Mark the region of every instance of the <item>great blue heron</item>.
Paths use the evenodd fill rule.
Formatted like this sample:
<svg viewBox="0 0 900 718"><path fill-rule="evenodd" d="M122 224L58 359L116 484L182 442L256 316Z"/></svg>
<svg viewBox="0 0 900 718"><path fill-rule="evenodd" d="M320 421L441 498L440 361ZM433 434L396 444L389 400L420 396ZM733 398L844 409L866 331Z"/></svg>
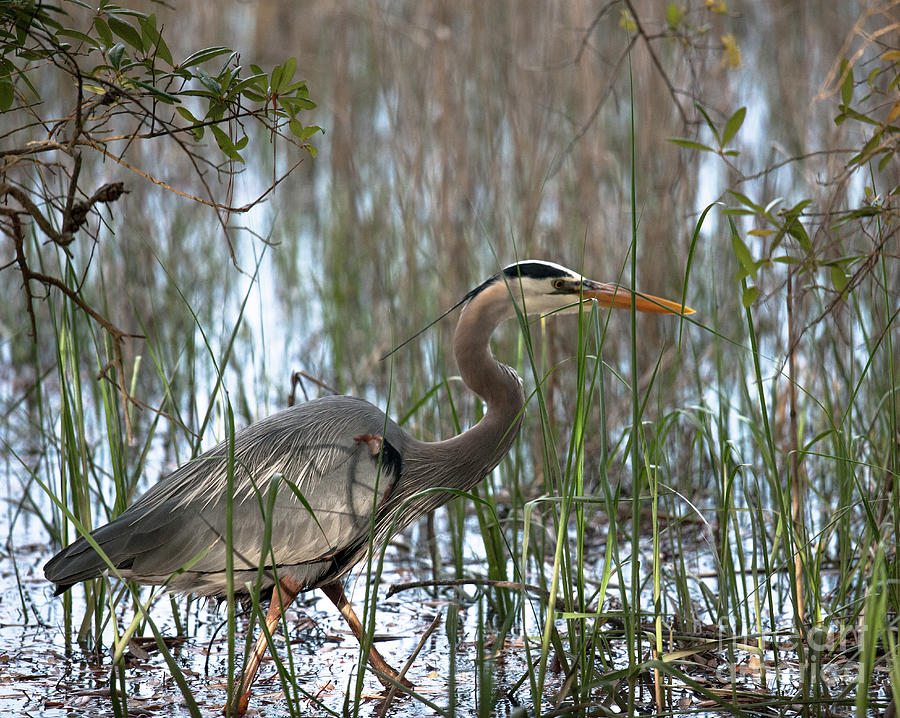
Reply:
<svg viewBox="0 0 900 718"><path fill-rule="evenodd" d="M234 434L233 452L227 440L182 466L150 489L116 519L90 534L107 558L103 557L82 537L53 557L45 567L45 576L56 585L57 596L78 582L97 577L113 565L121 577L145 584L165 584L170 590L220 596L226 593L226 492L229 470L233 479L232 514L233 587L236 593L246 593L262 576L262 589L273 589L266 621L271 636L284 609L302 591L319 588L333 601L359 640L363 637L360 623L345 595L341 579L373 546L380 547L394 533L457 495L441 488L468 492L500 462L517 435L526 401L521 380L514 370L496 360L490 349L491 334L502 321L517 316L576 310L593 300L605 306L660 313L692 313L679 303L636 293L617 285L593 281L551 262L528 260L508 266L466 294L452 345L460 374L466 385L486 402L487 411L477 424L453 439L428 443L414 438L372 404L348 396L330 396L283 410ZM245 712L253 680L267 645L264 631L246 665L235 709ZM401 678L372 646L367 659L386 686Z"/></svg>

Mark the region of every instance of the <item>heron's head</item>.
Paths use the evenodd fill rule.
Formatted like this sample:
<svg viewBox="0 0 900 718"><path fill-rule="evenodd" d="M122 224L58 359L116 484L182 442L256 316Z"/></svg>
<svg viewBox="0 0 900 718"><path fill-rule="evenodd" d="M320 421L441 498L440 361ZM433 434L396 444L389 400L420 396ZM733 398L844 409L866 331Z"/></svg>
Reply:
<svg viewBox="0 0 900 718"><path fill-rule="evenodd" d="M633 291L620 285L600 282L585 278L579 273L555 263L539 260L524 260L508 266L474 289L467 296L467 300L481 297L482 301L511 309L510 298L530 316L552 313L567 313L576 311L586 304L596 301L601 307L630 308L633 295L636 310L642 312L684 314L691 314L695 311L677 302Z"/></svg>
<svg viewBox="0 0 900 718"><path fill-rule="evenodd" d="M529 316L574 312L596 301L601 307L630 308L633 296L636 310L644 312L684 315L693 314L694 310L677 302L633 291L619 285L599 282L585 278L577 272L557 264L541 260L524 260L506 267L470 291L457 303L411 337L391 350L383 359L394 353L460 306L465 306L458 327L465 326L468 332L472 332L472 321L492 331L501 321L517 316L517 310Z"/></svg>

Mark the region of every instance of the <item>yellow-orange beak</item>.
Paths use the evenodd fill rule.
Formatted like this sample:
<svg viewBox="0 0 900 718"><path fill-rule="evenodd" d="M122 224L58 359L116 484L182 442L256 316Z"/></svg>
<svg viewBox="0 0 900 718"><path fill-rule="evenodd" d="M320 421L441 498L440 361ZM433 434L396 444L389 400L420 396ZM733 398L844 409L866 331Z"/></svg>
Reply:
<svg viewBox="0 0 900 718"><path fill-rule="evenodd" d="M671 313L681 315L689 315L695 313L693 309L683 305L681 303L633 291L619 285L602 283L589 280L584 280L582 288L582 294L585 300L596 300L601 306L626 309L630 308L633 295L636 311L652 313Z"/></svg>

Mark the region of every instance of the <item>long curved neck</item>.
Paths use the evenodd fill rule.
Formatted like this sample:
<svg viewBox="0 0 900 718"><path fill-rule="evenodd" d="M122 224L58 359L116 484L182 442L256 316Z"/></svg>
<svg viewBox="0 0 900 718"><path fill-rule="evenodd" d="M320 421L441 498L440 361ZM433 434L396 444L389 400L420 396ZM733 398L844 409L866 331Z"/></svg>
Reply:
<svg viewBox="0 0 900 718"><path fill-rule="evenodd" d="M456 463L457 470L454 484L463 490L470 489L495 467L506 454L517 436L525 403L521 380L513 369L497 361L490 350L490 338L497 326L511 314L512 308L507 289L501 282L475 296L463 309L454 335L454 352L461 377L467 386L484 400L487 406L487 412L477 424L458 436L431 446L440 451L442 460Z"/></svg>

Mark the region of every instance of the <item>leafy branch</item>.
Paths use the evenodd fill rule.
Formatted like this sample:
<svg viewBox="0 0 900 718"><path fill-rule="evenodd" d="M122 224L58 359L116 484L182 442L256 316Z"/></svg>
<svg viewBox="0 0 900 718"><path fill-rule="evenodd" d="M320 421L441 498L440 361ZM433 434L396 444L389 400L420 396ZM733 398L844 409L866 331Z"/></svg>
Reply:
<svg viewBox="0 0 900 718"><path fill-rule="evenodd" d="M73 287L63 268L53 274L48 252L59 250L65 259L73 258L72 245L80 235L97 243L104 218L100 208L111 208L130 189L120 180L91 188L82 185L82 168L85 162L111 161L123 170L215 211L236 267L237 260L227 232L228 214L245 212L263 200L317 148L309 142L321 128L306 122L306 112L315 108L305 82L296 78L297 61L292 57L268 72L256 65L242 66L238 53L223 45L200 49L177 61L155 16L102 1L95 10L78 0L65 0L55 7L30 0L16 0L0 4L0 108L6 120L0 150L0 230L11 248L0 271L18 271L23 288L22 295L34 339L39 331L35 303L56 291L102 328L112 340L118 389L126 400L121 345L131 334L118 327L84 297L80 285ZM255 198L239 206L231 200L231 178L245 165L258 144L267 140L274 152L289 153L290 161ZM164 180L158 160L166 146L175 148L203 189L203 197ZM225 199L210 181L210 176L225 180ZM153 144L153 153L129 153L131 147ZM88 266L83 270L86 277L94 252L86 251Z"/></svg>

